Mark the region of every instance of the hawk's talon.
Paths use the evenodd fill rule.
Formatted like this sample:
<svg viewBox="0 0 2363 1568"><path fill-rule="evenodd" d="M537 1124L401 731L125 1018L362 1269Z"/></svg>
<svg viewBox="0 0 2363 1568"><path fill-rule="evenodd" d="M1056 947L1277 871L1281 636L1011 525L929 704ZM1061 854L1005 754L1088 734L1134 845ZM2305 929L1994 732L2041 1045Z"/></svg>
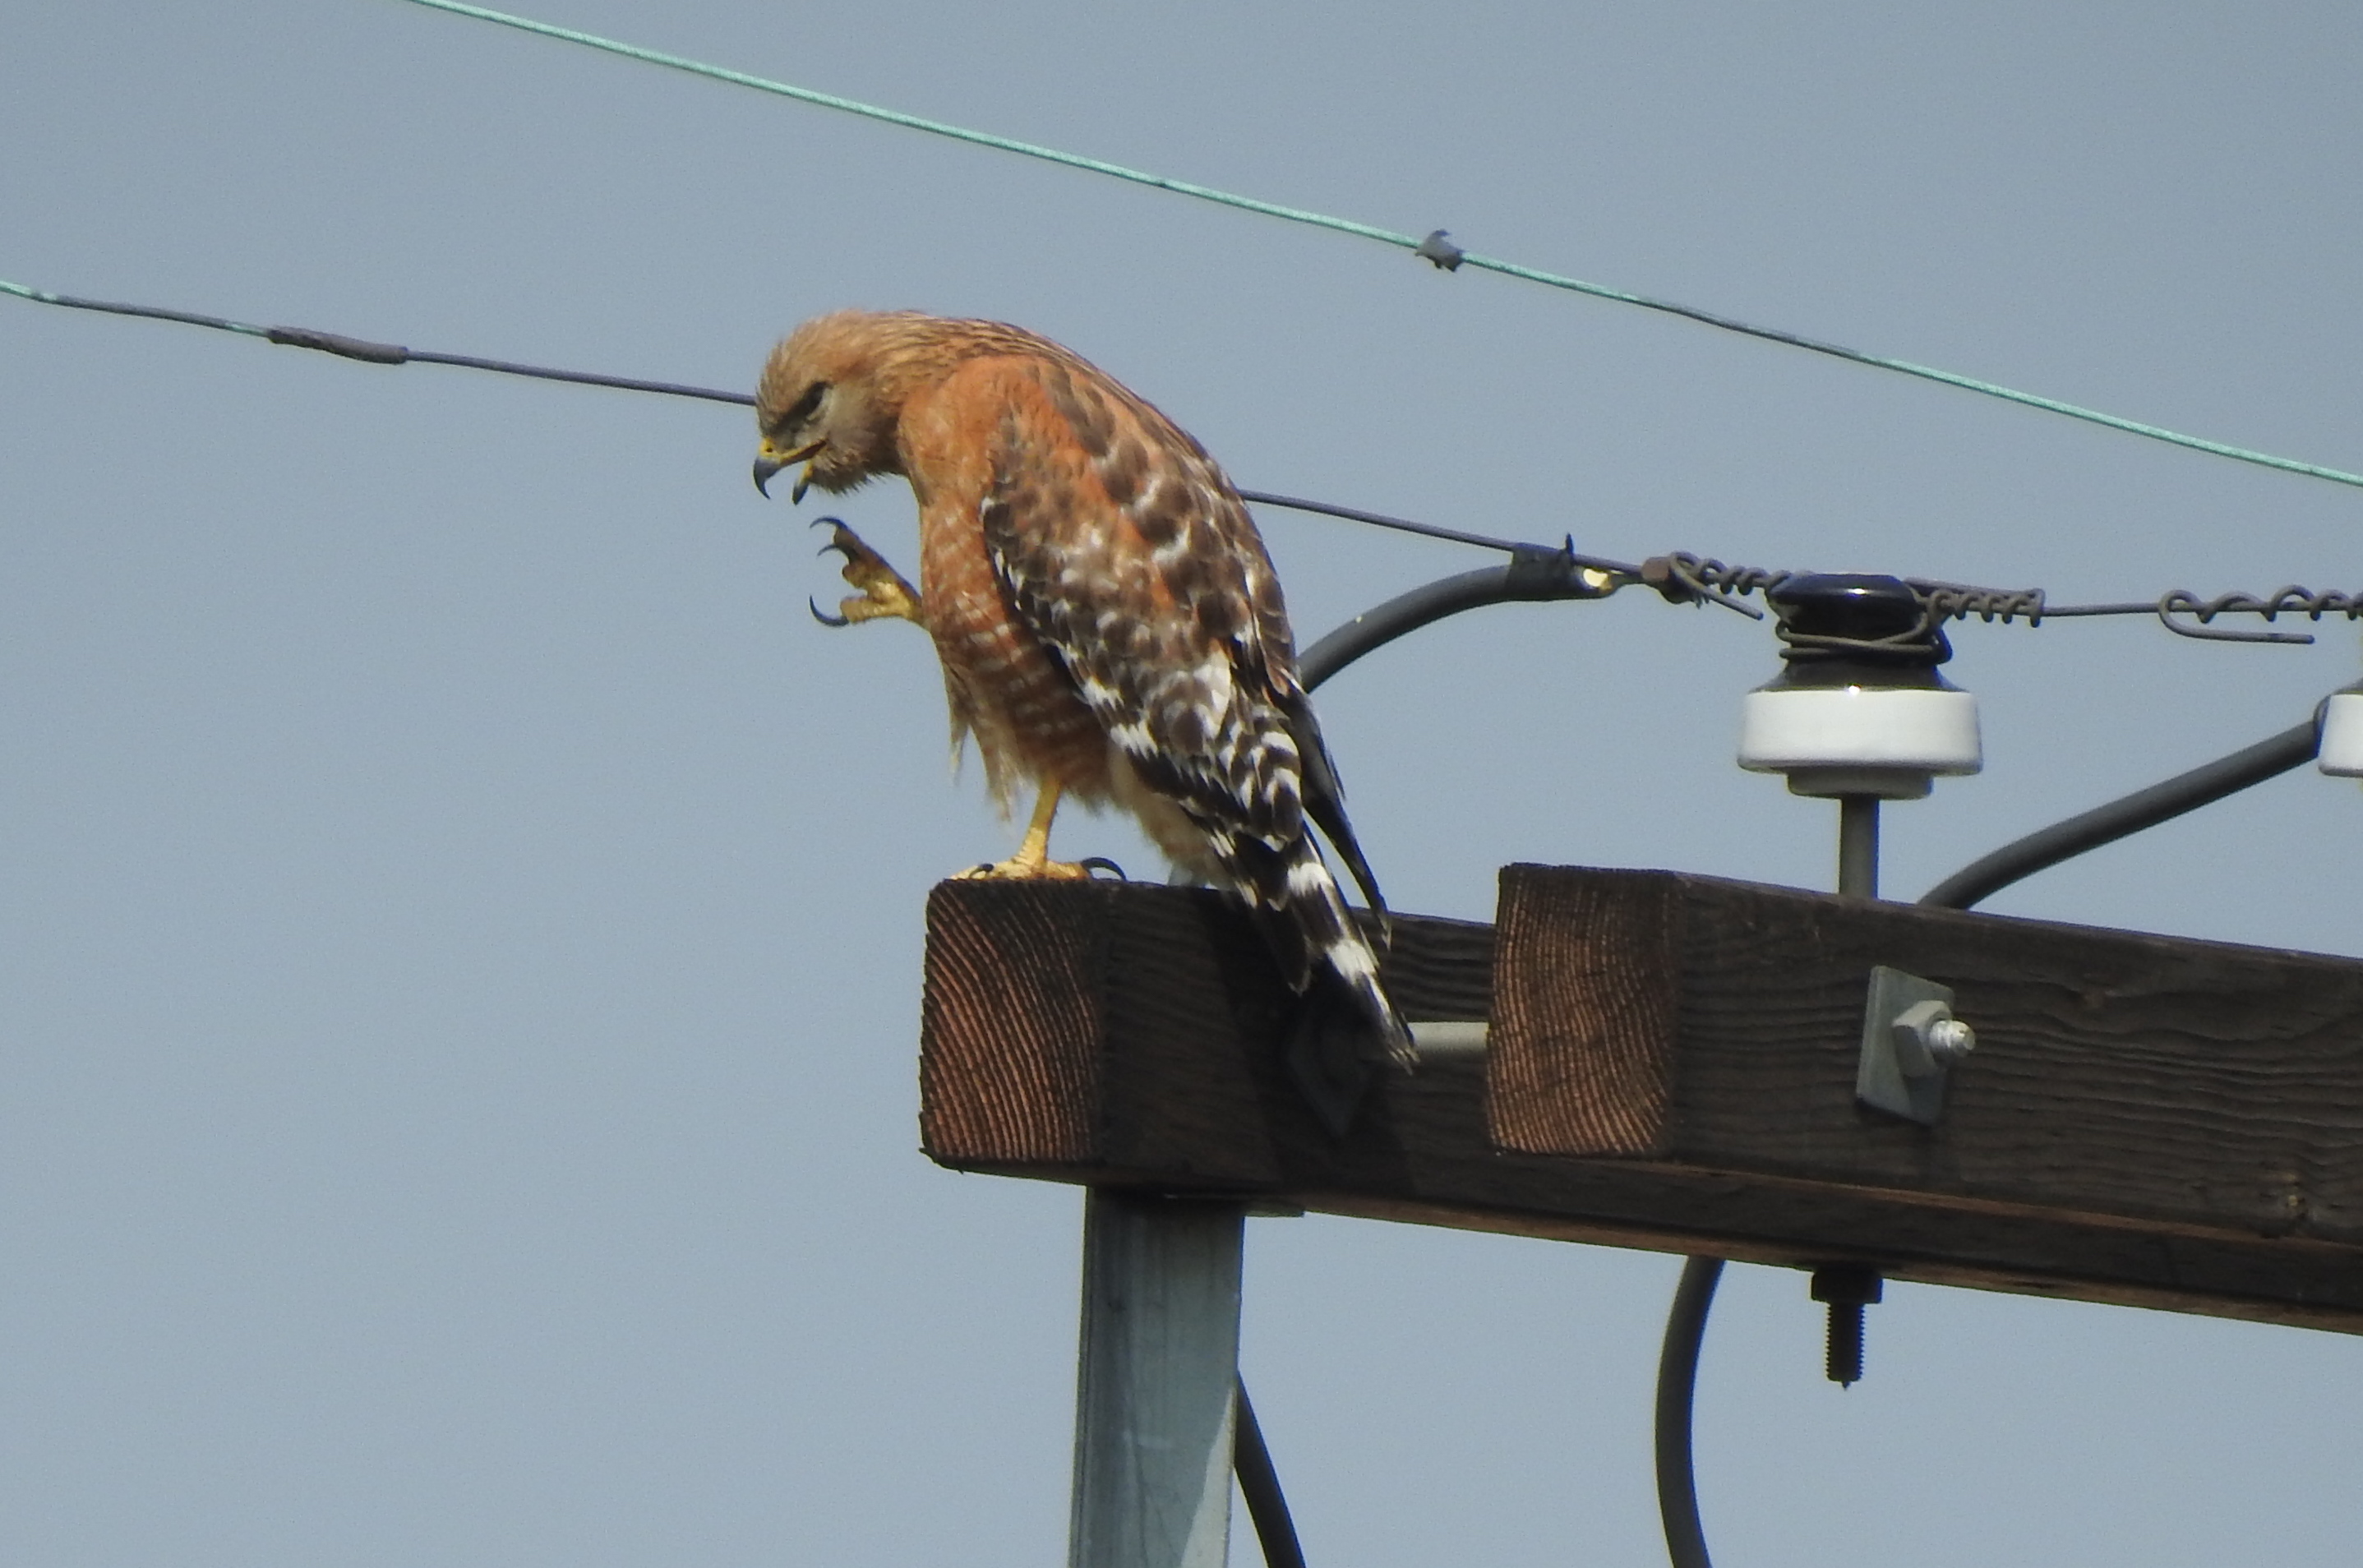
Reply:
<svg viewBox="0 0 2363 1568"><path fill-rule="evenodd" d="M837 551L849 563L853 558L852 554L839 538L834 536L820 547L815 555L825 556L832 551ZM824 516L811 521L808 526L816 528L826 526L843 534L849 534L842 519L832 516Z"/></svg>
<svg viewBox="0 0 2363 1568"><path fill-rule="evenodd" d="M815 620L824 626L837 628L847 626L852 624L849 617L839 615L831 615L820 610L815 600L808 596L808 607Z"/></svg>
<svg viewBox="0 0 2363 1568"><path fill-rule="evenodd" d="M1121 882L1128 882L1129 878L1119 864L1104 856L1091 856L1078 863L1086 872L1104 870L1111 874L1111 879Z"/></svg>
<svg viewBox="0 0 2363 1568"><path fill-rule="evenodd" d="M1093 868L1095 865L1113 867L1113 863L1102 859L1075 863L1051 861L1044 857L1029 857L1021 851L1020 855L996 864L980 865L955 874L952 880L1068 881L1093 881Z"/></svg>
<svg viewBox="0 0 2363 1568"><path fill-rule="evenodd" d="M838 626L882 618L898 618L926 625L919 593L888 562L836 517L815 519L813 526L829 525L833 537L820 547L821 555L836 550L845 560L839 575L862 592L840 601L840 616L833 618L813 605L813 613L824 625Z"/></svg>

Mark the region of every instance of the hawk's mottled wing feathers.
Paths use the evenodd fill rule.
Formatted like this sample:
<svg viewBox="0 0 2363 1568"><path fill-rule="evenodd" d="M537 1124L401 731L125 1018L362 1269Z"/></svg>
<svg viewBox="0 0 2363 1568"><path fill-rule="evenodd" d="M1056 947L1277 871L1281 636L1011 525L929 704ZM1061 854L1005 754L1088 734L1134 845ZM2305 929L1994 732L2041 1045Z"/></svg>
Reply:
<svg viewBox="0 0 2363 1568"><path fill-rule="evenodd" d="M1302 759L1285 709L1295 680L1274 578L1249 520L1210 458L1160 415L1102 378L1050 359L1013 361L981 520L987 547L1016 613L1060 657L1082 696L1148 783L1176 800L1201 825L1281 849L1303 837ZM1281 637L1275 646L1268 628L1278 618Z"/></svg>
<svg viewBox="0 0 2363 1568"><path fill-rule="evenodd" d="M1308 810L1378 905L1375 885L1345 818L1332 767L1300 682L1277 579L1245 507L1204 449L1148 405L1082 364L1027 360L1008 389L980 518L988 551L1016 614L1061 658L1082 697L1146 784L1181 805L1233 884L1248 900L1292 982L1304 989L1320 967L1341 980L1392 1055L1408 1059L1410 1039L1377 982L1376 959L1305 829Z"/></svg>
<svg viewBox="0 0 2363 1568"><path fill-rule="evenodd" d="M1033 358L1015 362L982 518L988 547L1020 613L1055 646L1150 784L1277 846L1298 836L1308 813L1335 847L1372 908L1384 911L1383 897L1348 823L1336 770L1300 680L1279 581L1246 508L1210 456L1159 412L1082 362Z"/></svg>

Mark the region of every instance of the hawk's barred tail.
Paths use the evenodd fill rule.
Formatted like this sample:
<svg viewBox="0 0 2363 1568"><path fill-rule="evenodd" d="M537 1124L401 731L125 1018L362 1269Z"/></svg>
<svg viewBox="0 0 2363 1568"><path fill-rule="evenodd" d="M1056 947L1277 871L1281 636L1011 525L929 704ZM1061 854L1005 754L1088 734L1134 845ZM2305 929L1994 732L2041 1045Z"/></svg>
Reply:
<svg viewBox="0 0 2363 1568"><path fill-rule="evenodd" d="M1302 978L1308 984L1318 982L1313 968L1325 969L1342 987L1355 1010L1366 1019L1390 1062L1407 1071L1416 1064L1416 1052L1409 1029L1380 984L1377 952L1350 916L1339 888L1309 835L1267 865L1278 876L1254 889L1259 900L1299 934L1306 960Z"/></svg>

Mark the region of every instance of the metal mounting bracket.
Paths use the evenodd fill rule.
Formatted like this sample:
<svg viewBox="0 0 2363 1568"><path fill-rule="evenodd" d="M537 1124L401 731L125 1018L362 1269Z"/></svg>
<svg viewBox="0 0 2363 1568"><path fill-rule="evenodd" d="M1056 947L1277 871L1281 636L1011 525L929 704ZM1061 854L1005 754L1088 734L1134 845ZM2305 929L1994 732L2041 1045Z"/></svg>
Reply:
<svg viewBox="0 0 2363 1568"><path fill-rule="evenodd" d="M1936 1125L1941 1114L1949 1067L1964 1059L1975 1046L1974 1031L1952 1014L1953 989L1880 965L1871 969L1861 1040L1856 1092L1858 1103L1927 1126Z"/></svg>

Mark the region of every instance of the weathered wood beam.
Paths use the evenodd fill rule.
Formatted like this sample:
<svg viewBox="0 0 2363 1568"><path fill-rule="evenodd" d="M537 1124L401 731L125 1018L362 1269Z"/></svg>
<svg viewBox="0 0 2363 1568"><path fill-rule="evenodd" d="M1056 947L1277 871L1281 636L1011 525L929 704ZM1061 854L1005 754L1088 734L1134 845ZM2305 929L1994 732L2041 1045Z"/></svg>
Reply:
<svg viewBox="0 0 2363 1568"><path fill-rule="evenodd" d="M1158 888L946 883L931 898L923 1059L923 1143L933 1158L959 1168L1091 1184L1236 1195L1321 1210L1803 1266L1857 1262L1901 1277L2363 1331L2363 963L1850 900L1662 873L1520 867L1504 871L1500 929L1401 917L1385 979L1414 1020L1492 1020L1492 1049L1387 1079L1345 1139L1331 1138L1297 1098L1278 1061L1291 999L1245 922L1217 895ZM1852 1093L1867 974L1880 963L1950 986L1980 1040L1932 1130L1858 1109Z"/></svg>
<svg viewBox="0 0 2363 1568"><path fill-rule="evenodd" d="M1503 1145L1535 1153L1629 1154L1965 1200L2352 1244L2363 1242L2363 961L1832 898L1701 878L1514 867L1503 875L1493 1064L1493 1133ZM1933 1130L1856 1109L1852 1098L1869 968L1885 964L1955 988L1955 1010L1977 1028L1979 1048L1951 1081L1942 1124Z"/></svg>

